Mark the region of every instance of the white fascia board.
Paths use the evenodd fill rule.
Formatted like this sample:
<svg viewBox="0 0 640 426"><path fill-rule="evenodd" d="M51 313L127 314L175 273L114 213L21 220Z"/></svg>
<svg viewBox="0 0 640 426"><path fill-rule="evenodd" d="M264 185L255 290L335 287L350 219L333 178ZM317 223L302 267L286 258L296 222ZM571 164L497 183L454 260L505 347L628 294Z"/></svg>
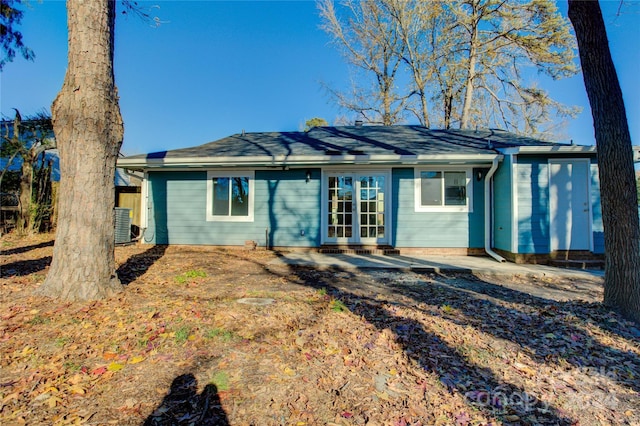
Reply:
<svg viewBox="0 0 640 426"><path fill-rule="evenodd" d="M507 155L530 154L552 154L557 153L561 154L574 153L596 153L596 145L591 145L587 146L581 145L565 145L563 146L524 146L496 149L500 152Z"/></svg>
<svg viewBox="0 0 640 426"><path fill-rule="evenodd" d="M134 159L123 158L118 160L117 167L132 169L181 168L241 167L267 167L300 166L313 166L359 164L388 164L407 165L452 162L469 163L490 162L497 157L501 160L503 155L489 154L448 154L426 155L355 155L327 156L259 156L235 157L197 157Z"/></svg>

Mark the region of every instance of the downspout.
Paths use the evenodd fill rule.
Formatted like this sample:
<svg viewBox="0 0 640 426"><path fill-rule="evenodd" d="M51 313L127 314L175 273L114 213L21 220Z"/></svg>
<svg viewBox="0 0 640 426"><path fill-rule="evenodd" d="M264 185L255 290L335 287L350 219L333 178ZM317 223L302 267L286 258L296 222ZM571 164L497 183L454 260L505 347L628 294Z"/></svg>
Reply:
<svg viewBox="0 0 640 426"><path fill-rule="evenodd" d="M486 253L499 262L505 262L505 259L491 249L491 222L492 218L491 211L492 202L491 195L491 179L498 167L499 158L497 157L493 159L492 165L485 177L484 188L484 217L485 225L484 223L485 249Z"/></svg>

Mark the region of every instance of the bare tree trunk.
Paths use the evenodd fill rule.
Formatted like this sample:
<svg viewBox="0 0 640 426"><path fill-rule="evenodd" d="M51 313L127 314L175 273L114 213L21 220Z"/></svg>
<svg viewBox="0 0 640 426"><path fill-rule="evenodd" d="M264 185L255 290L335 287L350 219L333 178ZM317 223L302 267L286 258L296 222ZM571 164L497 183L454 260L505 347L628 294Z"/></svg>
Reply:
<svg viewBox="0 0 640 426"><path fill-rule="evenodd" d="M46 279L38 292L43 295L70 300L88 300L106 297L123 289L116 274L114 254L114 186L115 164L123 136L123 127L114 80L113 65L113 36L115 13L114 0L67 0L69 40L68 67L63 86L52 106L53 123L60 156L61 178L58 205L58 223L52 264Z"/></svg>
<svg viewBox="0 0 640 426"><path fill-rule="evenodd" d="M473 98L475 73L476 73L477 51L478 30L474 15L474 22L472 28L471 38L469 46L469 55L466 79L465 95L462 110L460 125L461 130L469 128L470 115Z"/></svg>
<svg viewBox="0 0 640 426"><path fill-rule="evenodd" d="M421 108L422 120L422 125L428 128L430 128L430 123L426 95L425 90L421 88L419 93L420 99ZM424 86L423 82L421 85Z"/></svg>
<svg viewBox="0 0 640 426"><path fill-rule="evenodd" d="M26 155L23 159L21 167L19 204L17 227L20 232L29 232L31 227L30 220L30 213L32 197L33 165L30 158ZM29 150L28 155L32 154Z"/></svg>
<svg viewBox="0 0 640 426"><path fill-rule="evenodd" d="M605 281L604 304L620 310L625 316L640 322L640 227L638 218L632 146L622 94L613 62L610 54L604 21L597 1L569 1L568 14L576 32L585 85L592 111L598 155L602 210L605 242Z"/></svg>

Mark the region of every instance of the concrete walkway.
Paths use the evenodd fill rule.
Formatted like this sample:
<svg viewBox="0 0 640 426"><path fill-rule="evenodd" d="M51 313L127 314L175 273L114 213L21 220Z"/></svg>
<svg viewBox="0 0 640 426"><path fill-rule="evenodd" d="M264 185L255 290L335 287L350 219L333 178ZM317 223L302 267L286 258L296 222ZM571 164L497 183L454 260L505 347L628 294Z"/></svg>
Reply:
<svg viewBox="0 0 640 426"><path fill-rule="evenodd" d="M518 264L508 262L500 263L490 257L468 256L396 256L345 254L323 254L315 252L283 252L279 258L270 264L283 264L288 265L311 266L321 269L341 269L348 270L385 269L424 272L435 272L439 273L454 272L501 276L542 277L550 277L594 280L604 276L604 270L583 270L560 268L542 265Z"/></svg>

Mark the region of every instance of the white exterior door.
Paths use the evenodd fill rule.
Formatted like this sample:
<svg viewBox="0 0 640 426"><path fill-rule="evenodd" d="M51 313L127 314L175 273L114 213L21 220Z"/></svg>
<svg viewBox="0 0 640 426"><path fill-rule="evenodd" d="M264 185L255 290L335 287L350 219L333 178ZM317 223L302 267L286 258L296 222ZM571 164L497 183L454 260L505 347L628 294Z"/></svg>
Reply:
<svg viewBox="0 0 640 426"><path fill-rule="evenodd" d="M574 159L574 160L549 160L550 179L549 183L550 247L551 251L562 250L591 250L591 211L589 192L589 160Z"/></svg>
<svg viewBox="0 0 640 426"><path fill-rule="evenodd" d="M390 226L388 221L390 206L389 188L390 182L390 173L385 171L378 172L365 171L356 173L334 172L327 172L324 177L323 188L323 239L325 243L346 244L387 244L390 240Z"/></svg>

